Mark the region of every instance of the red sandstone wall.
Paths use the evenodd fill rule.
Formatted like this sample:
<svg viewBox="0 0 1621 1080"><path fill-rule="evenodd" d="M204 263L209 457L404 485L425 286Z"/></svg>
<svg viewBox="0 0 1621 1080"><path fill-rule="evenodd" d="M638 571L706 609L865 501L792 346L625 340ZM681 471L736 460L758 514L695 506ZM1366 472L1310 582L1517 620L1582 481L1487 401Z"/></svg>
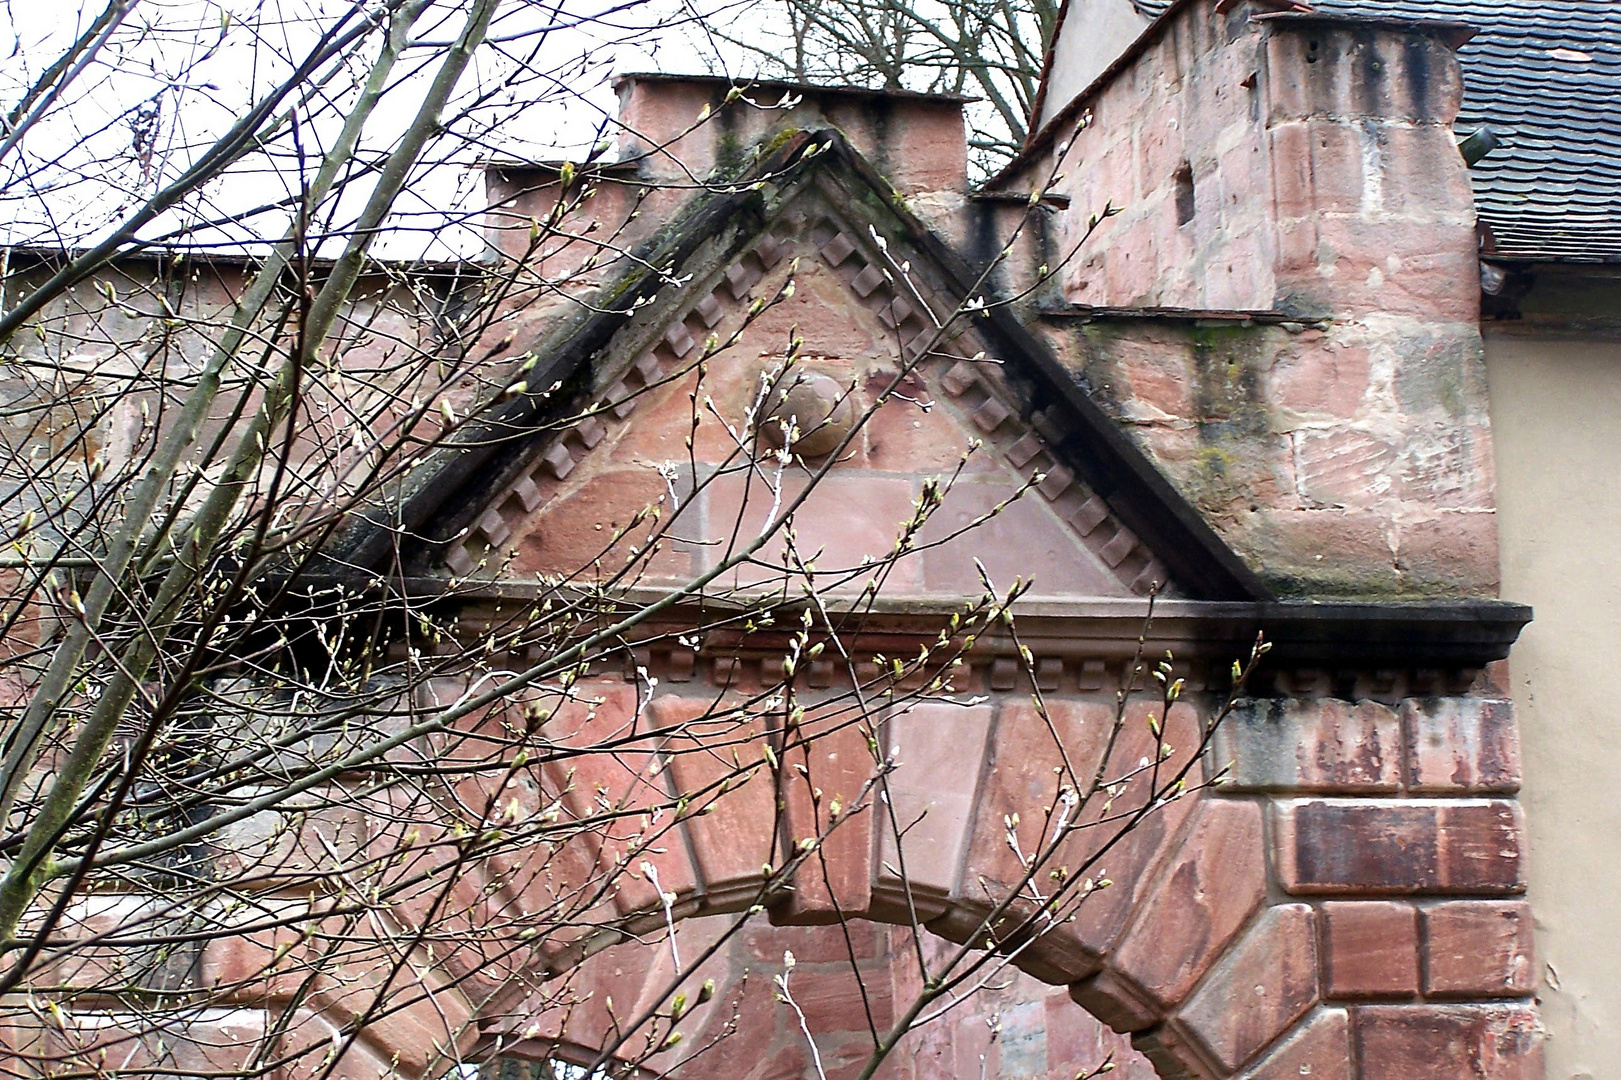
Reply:
<svg viewBox="0 0 1621 1080"><path fill-rule="evenodd" d="M1151 318L1103 313L1057 316L1033 313L1068 364L1237 550L1283 594L1371 596L1494 595L1498 580L1491 441L1478 317L1478 278L1471 189L1450 128L1462 90L1445 34L1270 14L1255 4L1191 3L1174 16L1147 49L1054 129L1061 145L1081 116L1090 119L1055 166L1056 144L1001 183L1017 189L1061 168L1057 190L1073 199L1050 229L1049 250L1027 261L1055 264L1078 243L1088 220L1110 203L1122 210L1084 244L1041 311L1074 305L1186 309ZM1271 321L1219 316L1223 307L1274 311Z"/></svg>
<svg viewBox="0 0 1621 1080"><path fill-rule="evenodd" d="M1110 866L1118 885L1021 963L1121 1028L1135 1031L1164 1076L1386 1080L1422 1075L1440 1080L1532 1080L1541 1074L1523 886L1517 751L1511 715L1495 683L1465 694L1432 673L1366 673L1374 701L1331 698L1325 673L1286 673L1276 699L1247 705L1223 735L1203 768L1233 767L1228 787L1173 803ZM1122 411L1139 408L1167 470L1186 486L1212 456L1260 446L1258 481L1214 500L1216 519L1249 550L1311 585L1316 554L1356 570L1412 557L1417 526L1437 536L1423 590L1486 589L1494 548L1459 531L1470 514L1490 522L1489 438L1471 379L1470 330L1419 288L1399 290L1390 312L1372 310L1385 292L1370 268L1345 295L1347 321L1320 331L1283 327L1257 335L1263 355L1224 362L1205 342L1149 335L1089 353L1084 335L1069 339L1077 372L1116 371L1107 389ZM939 933L964 936L987 901L985 885L1009 880L1004 814L1041 796L1052 752L1013 664L987 660L965 685L994 696L969 710L939 705L891 721L885 736L910 749L914 770L897 785L899 800L932 813L913 883ZM471 1000L514 971L486 955L465 955L421 972L422 996L369 1028L348 1076L411 1075L431 1061L434 1042L471 1046ZM660 875L689 911L736 909L772 840L770 812L684 824L685 841L659 856ZM837 834L829 883L807 882L779 918L825 923L835 896L853 913L894 920L904 894L870 825ZM1097 719L1109 711L1101 660L1068 654L1042 669L1065 746L1096 753ZM316 859L390 841L382 814L311 814L290 834L247 828L232 843L278 845L279 858ZM659 657L664 686L697 682L657 702L660 724L690 719L704 681L749 686L760 657ZM266 1026L265 990L200 1017L183 1039L188 1062L220 1064L234 1040ZM458 894L476 920L541 897L549 867L478 867ZM649 772L653 750L596 759L607 789L637 807L691 784L681 765ZM259 971L273 946L238 938L202 962L215 983ZM814 323L831 359L867 358L878 338L825 317ZM1050 1048L1095 1028L1069 1024L1034 990L1002 1012L1030 1007ZM814 998L832 1025L850 1031L845 976L829 977ZM910 470L940 446L902 423L892 432L899 467ZM635 698L626 685L602 680L600 725L624 725ZM841 765L821 746L803 763L811 773L853 782L848 745ZM608 913L631 913L655 901L648 882L629 879ZM643 416L624 442L675 438L682 425ZM578 873L624 852L625 838L608 837L570 865ZM1306 271L1279 258L1274 280L1321 281L1324 259ZM781 1013L759 1018L773 1048L791 1053ZM314 1003L342 1020L349 993L328 985ZM948 1068L973 1066L981 1045L961 1035ZM846 281L826 273L827 305L847 304ZM85 1013L84 1026L118 1029L118 1013ZM883 459L883 440L861 446L863 469ZM318 1043L325 1021L301 1016L297 1028ZM33 1031L6 1035L19 1044L57 1036ZM1179 458L1168 448L1187 431L1192 449ZM284 988L271 987L269 1009L286 1007ZM992 1059L1013 1069L1009 1038ZM1444 455L1460 431L1469 436L1458 455ZM789 822L804 826L807 807L794 805ZM1425 473L1426 460L1458 463ZM1361 595L1383 591L1356 577ZM871 963L875 983L894 976ZM533 796L549 781L537 767Z"/></svg>

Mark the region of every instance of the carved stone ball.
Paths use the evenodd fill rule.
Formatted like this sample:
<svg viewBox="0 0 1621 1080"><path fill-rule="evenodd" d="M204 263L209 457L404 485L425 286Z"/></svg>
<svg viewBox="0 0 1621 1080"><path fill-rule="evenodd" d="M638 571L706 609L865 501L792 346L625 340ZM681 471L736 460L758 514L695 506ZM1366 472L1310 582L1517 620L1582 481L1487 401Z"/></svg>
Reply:
<svg viewBox="0 0 1621 1080"><path fill-rule="evenodd" d="M785 431L784 424L790 424L796 435L788 447L791 452L805 458L819 457L834 451L854 426L854 413L847 388L825 374L789 370L772 391L767 404L766 417L760 428L762 439L775 448L782 448Z"/></svg>

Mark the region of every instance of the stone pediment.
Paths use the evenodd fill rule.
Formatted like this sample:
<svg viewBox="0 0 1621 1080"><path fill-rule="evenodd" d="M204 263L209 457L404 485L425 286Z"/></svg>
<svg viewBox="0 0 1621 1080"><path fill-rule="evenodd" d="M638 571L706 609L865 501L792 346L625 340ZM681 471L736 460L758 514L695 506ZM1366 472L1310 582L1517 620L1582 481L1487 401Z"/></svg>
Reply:
<svg viewBox="0 0 1621 1080"><path fill-rule="evenodd" d="M413 495L427 542L413 557L416 576L491 583L538 582L581 573L589 581L625 586L678 585L711 570L824 468L826 474L793 516L793 552L777 538L717 585L767 585L797 557L854 593L870 582L872 562L888 556L930 485L940 483L944 499L887 572L882 586L889 597L949 600L982 590L980 566L998 588L1033 579L1033 596L1057 599L1122 598L1160 593L1206 599L1256 599L1265 589L1005 309L938 327L972 290L966 266L913 216L840 136L798 136L765 166L770 186L715 197L667 234L677 256L657 261L687 280L654 290L632 315L601 315L556 344L538 346L534 385L569 388L570 400L526 404L492 419L500 438L476 431ZM780 462L744 430L774 371L779 391L795 380L813 380L860 421L839 454ZM803 339L790 372L780 370L792 336Z"/></svg>
<svg viewBox="0 0 1621 1080"><path fill-rule="evenodd" d="M990 362L966 359L961 341L903 371L910 345L929 335L929 321L880 272L881 263L833 220L819 214L804 235L768 235L668 324L652 349L623 359L595 408L542 451L446 551L444 566L458 576L564 577L589 566L588 576L608 578L650 542L660 544L637 584L679 584L717 565L741 541L758 535L774 507L812 487L794 519L795 550L824 576L858 590L870 575L861 569L892 551L929 483L944 484L943 502L885 578L889 595L952 598L981 591L979 565L1000 589L1023 577L1039 596L1123 597L1170 585L1165 567L1056 456L1021 416ZM799 457L780 470L770 447L745 436L750 412L772 397L768 387L790 333L803 337L802 360L775 377L781 386L800 380L821 384L860 424L822 479L809 483L824 460ZM791 558L779 541L759 553L760 564L731 576L739 584L780 579ZM784 289L792 255L799 255L794 296L744 327L749 306ZM738 342L700 363L709 334Z"/></svg>

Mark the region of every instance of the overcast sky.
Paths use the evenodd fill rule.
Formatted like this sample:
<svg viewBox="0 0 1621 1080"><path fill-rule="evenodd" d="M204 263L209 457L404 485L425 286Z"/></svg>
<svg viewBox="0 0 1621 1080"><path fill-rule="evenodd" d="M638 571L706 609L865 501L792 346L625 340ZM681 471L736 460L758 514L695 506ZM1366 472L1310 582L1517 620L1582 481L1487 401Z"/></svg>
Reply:
<svg viewBox="0 0 1621 1080"><path fill-rule="evenodd" d="M351 9L348 0L138 0L109 45L40 123L0 163L0 206L12 244L80 244L102 233L174 176L237 118L247 102L282 78L314 42L319 29ZM564 0L545 6L535 0L509 0L462 88L463 109L482 91L490 93L473 112L460 116L398 206L390 234L374 250L381 256L442 258L475 254L483 243L469 216L482 204L482 181L475 162L488 156L546 158L581 156L603 130L614 104L608 83L613 73L636 70L694 71L712 68L714 53L691 25L692 0ZM8 108L104 8L104 0L0 0L0 46L10 54L0 69L0 99ZM270 154L257 156L143 233L155 237L268 204L297 190L299 170L288 139ZM380 156L404 127L440 54L426 46L408 52L362 146L362 161ZM370 48L329 83L327 100L311 102L299 136L309 161L332 135L375 49ZM241 250L246 241L283 233L287 214L278 211L195 233L187 242ZM417 26L418 41L448 42L462 25L458 4L439 4ZM359 207L357 196L340 203L335 225ZM710 15L729 0L701 0Z"/></svg>

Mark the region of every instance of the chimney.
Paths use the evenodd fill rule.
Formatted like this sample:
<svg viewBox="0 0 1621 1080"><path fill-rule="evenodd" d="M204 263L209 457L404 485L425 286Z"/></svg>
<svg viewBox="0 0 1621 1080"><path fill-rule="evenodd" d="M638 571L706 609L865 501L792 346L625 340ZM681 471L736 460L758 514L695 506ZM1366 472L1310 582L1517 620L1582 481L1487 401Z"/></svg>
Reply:
<svg viewBox="0 0 1621 1080"><path fill-rule="evenodd" d="M715 77L639 73L621 76L615 84L618 91L621 157L646 156L641 169L643 179L685 184L736 164L782 131L836 127L901 193L909 197L936 192L965 193L967 152L963 107L968 98L766 81L748 82Z"/></svg>

